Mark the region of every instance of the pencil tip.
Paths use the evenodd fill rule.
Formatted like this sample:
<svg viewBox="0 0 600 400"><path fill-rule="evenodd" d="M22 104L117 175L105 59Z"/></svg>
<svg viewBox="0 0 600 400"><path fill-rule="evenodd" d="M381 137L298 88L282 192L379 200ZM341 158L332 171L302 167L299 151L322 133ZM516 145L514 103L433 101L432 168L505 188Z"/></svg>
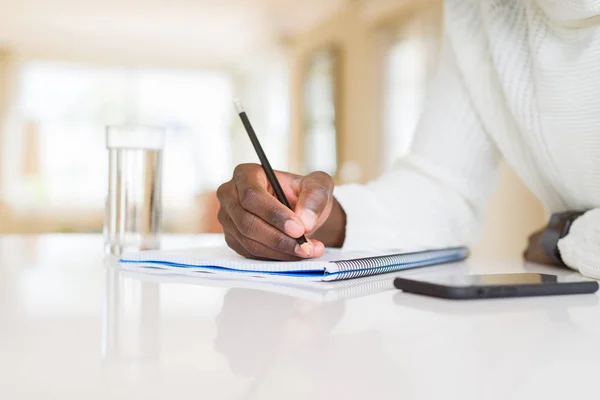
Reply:
<svg viewBox="0 0 600 400"><path fill-rule="evenodd" d="M312 247L314 247L308 242L301 244L300 246L304 253L309 257L311 256Z"/></svg>
<svg viewBox="0 0 600 400"><path fill-rule="evenodd" d="M240 99L234 99L234 104L238 113L241 113L245 111L242 103Z"/></svg>

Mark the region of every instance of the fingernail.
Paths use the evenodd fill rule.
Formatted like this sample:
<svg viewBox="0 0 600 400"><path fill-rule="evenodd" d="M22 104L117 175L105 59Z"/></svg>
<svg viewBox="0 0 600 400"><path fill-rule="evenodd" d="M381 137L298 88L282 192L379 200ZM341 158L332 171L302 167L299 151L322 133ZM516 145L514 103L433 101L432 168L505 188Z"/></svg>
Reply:
<svg viewBox="0 0 600 400"><path fill-rule="evenodd" d="M313 247L312 243L308 242L307 242L300 245L296 244L295 248L295 252L300 256L305 258L309 258L313 252Z"/></svg>
<svg viewBox="0 0 600 400"><path fill-rule="evenodd" d="M285 233L290 236L294 238L297 238L303 235L305 231L303 226L298 222L294 220L287 220L284 225Z"/></svg>
<svg viewBox="0 0 600 400"><path fill-rule="evenodd" d="M309 231L313 229L316 223L317 218L316 214L312 211L308 209L306 209L302 211L300 216L305 227L307 231Z"/></svg>

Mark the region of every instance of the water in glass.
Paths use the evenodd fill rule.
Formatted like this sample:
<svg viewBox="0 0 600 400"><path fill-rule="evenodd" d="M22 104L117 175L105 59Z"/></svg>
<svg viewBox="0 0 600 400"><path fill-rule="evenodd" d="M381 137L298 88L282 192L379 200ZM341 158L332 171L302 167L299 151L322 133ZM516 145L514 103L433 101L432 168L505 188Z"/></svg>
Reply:
<svg viewBox="0 0 600 400"><path fill-rule="evenodd" d="M162 138L159 142L147 141L150 136L139 135L133 139L124 137L131 134L133 128L109 128L107 135L107 146L109 154L109 182L105 214L105 248L106 252L117 256L126 251L133 251L159 248L162 213L161 195L162 177ZM153 130L146 133L152 135L160 131Z"/></svg>

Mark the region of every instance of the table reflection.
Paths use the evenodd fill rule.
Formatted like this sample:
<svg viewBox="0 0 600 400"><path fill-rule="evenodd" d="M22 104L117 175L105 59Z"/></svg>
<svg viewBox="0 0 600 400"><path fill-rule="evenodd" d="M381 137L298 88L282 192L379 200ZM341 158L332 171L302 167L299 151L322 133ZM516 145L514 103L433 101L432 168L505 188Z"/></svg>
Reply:
<svg viewBox="0 0 600 400"><path fill-rule="evenodd" d="M214 342L215 350L226 358L233 373L250 379L248 387L240 398L270 398L284 388L285 398L290 399L310 396L342 398L358 398L381 395L385 398L392 398L393 373L396 368L390 362L381 342L379 333L375 331L345 332L336 329L344 318L347 304L345 300L326 302L303 300L280 294L251 289L230 289L225 296L222 309L217 319L217 336Z"/></svg>
<svg viewBox="0 0 600 400"><path fill-rule="evenodd" d="M322 303L296 299L290 296L257 290L241 289L230 289L224 297L222 309L216 321L217 329L217 337L214 343L215 349L226 357L233 373L248 376L255 376L263 372L270 362L291 346L306 345L316 341L321 342L326 341L332 330L342 317L345 309L345 302Z"/></svg>
<svg viewBox="0 0 600 400"><path fill-rule="evenodd" d="M123 275L119 269L109 264L106 268L106 298L104 306L102 343L102 357L106 360L139 362L158 359L160 352L160 284L153 282L148 282Z"/></svg>
<svg viewBox="0 0 600 400"><path fill-rule="evenodd" d="M106 362L117 362L127 367L150 361L162 361L173 354L160 354L177 348L188 347L190 351L185 371L190 371L210 359L227 361L213 365L215 376L220 376L223 367L243 383L241 390L235 387L236 398L325 398L329 397L366 398L373 396L380 398L397 398L393 389L398 370L405 367L393 362L393 356L385 346L381 331L375 327L363 328L356 315L346 318L349 303L390 290L391 285L390 276L331 285L319 290L278 285L274 282L257 288L245 286L257 284L252 280L224 281L217 279L189 279L165 275L161 276L121 270L110 266L106 270L106 301L104 314L102 356ZM206 329L201 335L180 334L180 340L191 341L175 348L168 333L173 331L171 314L179 311L165 306L170 300L169 291L163 285L179 287L178 293L187 293L185 315L197 320ZM196 301L209 301L218 307L217 313L211 315L211 307L203 307ZM161 326L166 336L161 338ZM127 368L129 372L140 370ZM212 349L208 353L201 349Z"/></svg>

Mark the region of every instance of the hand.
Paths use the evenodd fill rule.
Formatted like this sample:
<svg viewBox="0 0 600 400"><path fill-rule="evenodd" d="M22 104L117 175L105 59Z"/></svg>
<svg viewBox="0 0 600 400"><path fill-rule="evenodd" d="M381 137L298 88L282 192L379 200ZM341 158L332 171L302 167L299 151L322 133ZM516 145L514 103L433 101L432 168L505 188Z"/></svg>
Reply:
<svg viewBox="0 0 600 400"><path fill-rule="evenodd" d="M549 265L559 265L554 262L546 253L541 245L541 241L542 235L545 229L545 228L535 232L529 236L527 249L523 252L524 259L530 262Z"/></svg>
<svg viewBox="0 0 600 400"><path fill-rule="evenodd" d="M284 192L294 211L290 210L277 199L261 166L257 164L243 164L236 167L232 179L219 187L217 194L220 204L218 219L223 227L227 244L240 255L250 258L281 260L295 260L322 257L326 245L339 247L343 243L345 231L345 215L341 207L333 196L334 183L332 178L324 172L314 172L306 176L302 176L284 172L275 172ZM309 239L310 257L298 245L296 239L305 234Z"/></svg>

